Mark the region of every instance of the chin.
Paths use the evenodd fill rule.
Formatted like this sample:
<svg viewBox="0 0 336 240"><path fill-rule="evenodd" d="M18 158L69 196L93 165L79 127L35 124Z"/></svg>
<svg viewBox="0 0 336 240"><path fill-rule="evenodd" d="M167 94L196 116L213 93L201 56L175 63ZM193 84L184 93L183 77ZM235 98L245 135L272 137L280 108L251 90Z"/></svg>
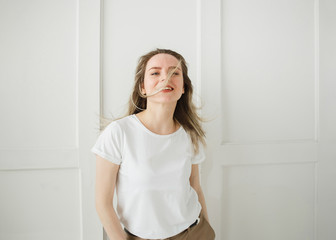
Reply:
<svg viewBox="0 0 336 240"><path fill-rule="evenodd" d="M156 103L175 103L176 105L177 101L182 97L180 96L157 96L156 98L151 100L151 102Z"/></svg>
<svg viewBox="0 0 336 240"><path fill-rule="evenodd" d="M157 99L156 99L152 101L150 101L151 103L160 104L177 104L177 101L180 99L178 98L173 98L175 99L169 98L170 99L166 98L159 98Z"/></svg>

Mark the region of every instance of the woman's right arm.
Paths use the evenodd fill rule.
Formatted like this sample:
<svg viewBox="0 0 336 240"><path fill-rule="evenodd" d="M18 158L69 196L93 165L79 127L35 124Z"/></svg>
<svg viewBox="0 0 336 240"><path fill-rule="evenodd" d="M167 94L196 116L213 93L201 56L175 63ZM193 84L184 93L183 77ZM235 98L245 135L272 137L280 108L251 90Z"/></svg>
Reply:
<svg viewBox="0 0 336 240"><path fill-rule="evenodd" d="M120 166L109 161L97 155L96 156L96 173L95 196L96 210L102 223L105 230L110 240L126 240L127 236L121 225L118 217L113 207L113 201L115 186L118 172Z"/></svg>

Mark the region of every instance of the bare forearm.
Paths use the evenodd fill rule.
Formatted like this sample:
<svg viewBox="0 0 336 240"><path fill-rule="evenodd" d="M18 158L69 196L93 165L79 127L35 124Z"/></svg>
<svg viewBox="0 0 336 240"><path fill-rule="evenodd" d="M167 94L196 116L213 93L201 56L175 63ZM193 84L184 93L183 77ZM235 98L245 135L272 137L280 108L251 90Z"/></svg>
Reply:
<svg viewBox="0 0 336 240"><path fill-rule="evenodd" d="M117 216L112 204L101 204L96 206L96 209L100 219L107 234L110 240L125 240L127 239L125 231L123 230L119 220L118 216Z"/></svg>
<svg viewBox="0 0 336 240"><path fill-rule="evenodd" d="M206 204L204 195L202 189L199 189L195 192L197 192L200 204L201 204L204 216L209 223L209 221L208 214Z"/></svg>

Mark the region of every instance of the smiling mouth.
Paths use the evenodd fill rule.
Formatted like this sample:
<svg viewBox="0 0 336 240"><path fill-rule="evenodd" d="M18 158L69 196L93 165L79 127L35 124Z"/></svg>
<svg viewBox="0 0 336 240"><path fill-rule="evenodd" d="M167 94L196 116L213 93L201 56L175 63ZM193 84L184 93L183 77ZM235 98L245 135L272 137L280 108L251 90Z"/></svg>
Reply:
<svg viewBox="0 0 336 240"><path fill-rule="evenodd" d="M148 94L147 97L153 96L157 94L162 91L168 91L166 90L171 91L173 91L175 89L171 87L164 87L162 88L161 88L157 90L152 93Z"/></svg>
<svg viewBox="0 0 336 240"><path fill-rule="evenodd" d="M175 90L171 87L165 87L161 90Z"/></svg>

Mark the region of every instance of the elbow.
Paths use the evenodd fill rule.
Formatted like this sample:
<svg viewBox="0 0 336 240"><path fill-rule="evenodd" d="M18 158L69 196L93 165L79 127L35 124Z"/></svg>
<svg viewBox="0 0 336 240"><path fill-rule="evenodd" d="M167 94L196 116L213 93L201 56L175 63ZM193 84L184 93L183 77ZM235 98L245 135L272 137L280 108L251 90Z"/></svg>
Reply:
<svg viewBox="0 0 336 240"><path fill-rule="evenodd" d="M113 207L113 198L106 197L102 197L96 196L95 199L95 207L97 212L104 211L105 211L107 207L108 208Z"/></svg>

